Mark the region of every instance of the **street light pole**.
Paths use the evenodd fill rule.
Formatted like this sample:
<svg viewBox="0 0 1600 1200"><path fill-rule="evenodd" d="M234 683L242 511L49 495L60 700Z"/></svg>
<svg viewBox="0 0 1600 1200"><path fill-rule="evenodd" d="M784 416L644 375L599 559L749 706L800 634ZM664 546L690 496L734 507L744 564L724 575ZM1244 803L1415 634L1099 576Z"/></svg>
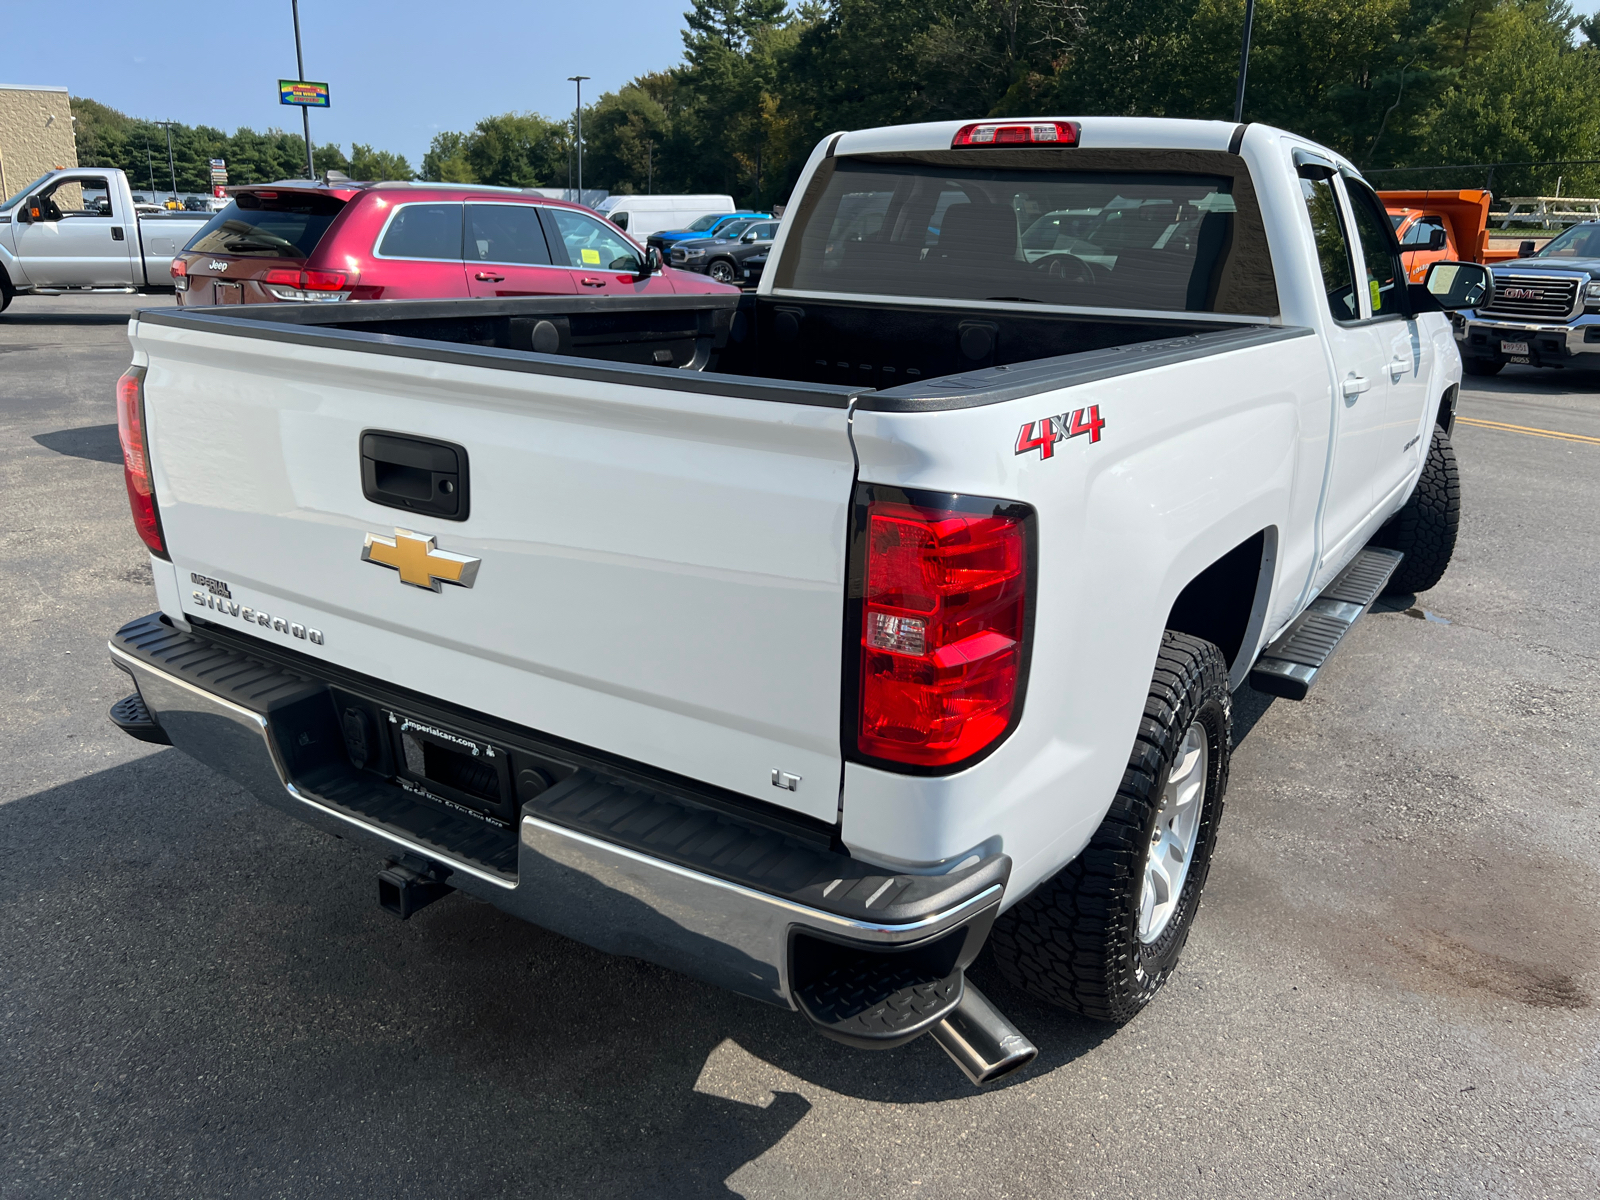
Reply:
<svg viewBox="0 0 1600 1200"><path fill-rule="evenodd" d="M313 149L309 129L309 107L301 105L302 112L308 179L315 180L316 176L312 153ZM305 83L300 30L298 19L298 0L291 0L296 45L298 80Z"/></svg>
<svg viewBox="0 0 1600 1200"><path fill-rule="evenodd" d="M1246 0L1246 7L1240 59L1237 82L1234 120L1235 124L1242 123L1248 61L1251 43L1255 0Z"/></svg>
<svg viewBox="0 0 1600 1200"><path fill-rule="evenodd" d="M583 151L582 134L582 120L581 83L591 77L579 76L568 77L568 81L575 81L577 102L575 129L576 136L577 168L577 202L581 204L583 195L582 156Z"/></svg>
<svg viewBox="0 0 1600 1200"><path fill-rule="evenodd" d="M173 151L171 128L174 123L169 121L161 121L156 123L165 127L168 153L169 157L169 169L171 173L172 189L172 198L176 203L177 197L177 191L175 169L175 161Z"/></svg>

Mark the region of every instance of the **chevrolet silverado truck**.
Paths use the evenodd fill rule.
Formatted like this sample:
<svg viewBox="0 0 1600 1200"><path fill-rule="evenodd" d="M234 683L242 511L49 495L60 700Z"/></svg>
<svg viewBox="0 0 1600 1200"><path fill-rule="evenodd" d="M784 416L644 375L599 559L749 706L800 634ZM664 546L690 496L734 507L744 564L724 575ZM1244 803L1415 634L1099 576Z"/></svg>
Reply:
<svg viewBox="0 0 1600 1200"><path fill-rule="evenodd" d="M1494 262L1492 294L1459 324L1460 351L1466 373L1481 376L1496 375L1508 363L1545 367L1600 367L1600 221L1574 225L1535 251L1525 242L1528 252L1510 261Z"/></svg>
<svg viewBox="0 0 1600 1200"><path fill-rule="evenodd" d="M129 498L161 604L114 634L110 656L137 686L110 714L131 736L177 747L299 820L377 848L379 902L402 917L456 889L601 950L645 959L789 1010L841 1043L888 1049L928 1033L979 1083L1032 1059L1035 1047L964 976L986 944L1001 974L1049 1002L1114 1023L1138 1014L1174 972L1211 863L1229 770L1231 694L1243 684L1298 699L1381 590L1425 590L1450 563L1460 500L1450 436L1461 369L1446 312L1482 298L1484 267L1442 262L1410 286L1382 203L1336 153L1275 128L1188 121L1053 118L871 129L829 136L808 160L757 293L617 298L540 297L167 309L137 314L118 401ZM1022 248L1041 214L1089 210L1099 242Z"/></svg>
<svg viewBox="0 0 1600 1200"><path fill-rule="evenodd" d="M208 213L177 212L148 215L137 212L126 174L115 168L83 168L54 171L43 176L0 205L0 310L5 309L16 295L58 295L71 292L172 293L171 263L176 254L211 219Z"/></svg>

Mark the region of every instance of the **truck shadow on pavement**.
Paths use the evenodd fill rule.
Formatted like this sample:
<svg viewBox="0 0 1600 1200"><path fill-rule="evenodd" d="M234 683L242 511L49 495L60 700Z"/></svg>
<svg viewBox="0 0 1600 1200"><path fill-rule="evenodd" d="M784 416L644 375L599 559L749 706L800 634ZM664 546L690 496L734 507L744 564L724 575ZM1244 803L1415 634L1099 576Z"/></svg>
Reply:
<svg viewBox="0 0 1600 1200"><path fill-rule="evenodd" d="M117 424L113 423L60 430L33 436L33 442L58 454L118 465L122 465L123 457Z"/></svg>
<svg viewBox="0 0 1600 1200"><path fill-rule="evenodd" d="M978 1094L928 1038L880 1055L851 1051L816 1036L796 1017L636 960L610 957L455 894L402 924L376 906L374 854L293 822L171 749L0 805L0 842L9 852L0 880L0 934L10 1066L0 1083L10 1177L25 1193L154 1194L509 1194L727 1197L726 1179L782 1141L812 1111L801 1085L891 1105L963 1100ZM1018 1083L1078 1058L1111 1034L1011 990L981 958L973 978L1042 1049Z"/></svg>

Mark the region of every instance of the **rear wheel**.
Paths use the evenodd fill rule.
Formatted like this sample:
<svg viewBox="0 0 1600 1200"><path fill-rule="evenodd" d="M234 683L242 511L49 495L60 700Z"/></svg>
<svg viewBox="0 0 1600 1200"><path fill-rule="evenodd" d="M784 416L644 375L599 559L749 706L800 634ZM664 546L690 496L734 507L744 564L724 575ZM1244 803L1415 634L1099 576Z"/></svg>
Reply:
<svg viewBox="0 0 1600 1200"><path fill-rule="evenodd" d="M1463 369L1466 374L1477 376L1492 376L1498 374L1506 364L1502 361L1478 357L1463 356Z"/></svg>
<svg viewBox="0 0 1600 1200"><path fill-rule="evenodd" d="M0 311L4 311L12 301L13 293L11 286L3 268L0 268Z"/></svg>
<svg viewBox="0 0 1600 1200"><path fill-rule="evenodd" d="M1057 875L997 920L989 941L998 968L1014 984L1051 1003L1094 1018L1122 1023L1147 1005L1175 968L1196 912L1213 853L1230 763L1231 707L1226 661L1216 645L1168 630L1163 639L1140 726L1123 779L1107 815L1083 852Z"/></svg>
<svg viewBox="0 0 1600 1200"><path fill-rule="evenodd" d="M735 274L733 264L727 260L719 259L711 263L708 269L710 277L719 283L730 284L734 282Z"/></svg>
<svg viewBox="0 0 1600 1200"><path fill-rule="evenodd" d="M1418 593L1437 585L1450 564L1457 538L1460 510L1460 489L1457 465L1448 433L1437 425L1433 430L1428 455L1415 489L1406 503L1374 536L1371 544L1401 551L1405 557L1384 588L1387 594Z"/></svg>

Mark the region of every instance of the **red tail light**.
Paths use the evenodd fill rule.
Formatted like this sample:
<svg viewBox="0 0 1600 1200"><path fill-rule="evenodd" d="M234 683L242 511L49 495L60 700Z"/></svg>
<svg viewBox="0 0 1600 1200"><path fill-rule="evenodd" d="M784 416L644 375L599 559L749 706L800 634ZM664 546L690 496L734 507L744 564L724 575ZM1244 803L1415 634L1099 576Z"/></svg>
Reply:
<svg viewBox="0 0 1600 1200"><path fill-rule="evenodd" d="M149 549L162 558L167 558L154 492L145 430L143 386L145 367L131 366L119 379L117 386L118 429L124 460L126 486L136 530Z"/></svg>
<svg viewBox="0 0 1600 1200"><path fill-rule="evenodd" d="M300 286L306 290L321 291L340 291L346 288L347 276L344 272L308 270L302 273L303 280Z"/></svg>
<svg viewBox="0 0 1600 1200"><path fill-rule="evenodd" d="M262 278L262 282L276 298L284 300L340 300L348 298L358 276L356 272L311 270L269 269Z"/></svg>
<svg viewBox="0 0 1600 1200"><path fill-rule="evenodd" d="M1071 147L1078 145L1079 127L1075 122L1057 121L1012 123L990 122L971 123L960 128L952 140L952 148L972 148L998 146L1035 145Z"/></svg>
<svg viewBox="0 0 1600 1200"><path fill-rule="evenodd" d="M926 768L946 768L965 761L999 741L1019 710L1025 655L1029 560L1027 519L1022 507L986 502L981 512L872 499L865 512L865 563L860 635L858 750L864 756Z"/></svg>
<svg viewBox="0 0 1600 1200"><path fill-rule="evenodd" d="M187 268L186 264L181 258L173 258L169 269L174 282L174 289L181 292L188 290Z"/></svg>

